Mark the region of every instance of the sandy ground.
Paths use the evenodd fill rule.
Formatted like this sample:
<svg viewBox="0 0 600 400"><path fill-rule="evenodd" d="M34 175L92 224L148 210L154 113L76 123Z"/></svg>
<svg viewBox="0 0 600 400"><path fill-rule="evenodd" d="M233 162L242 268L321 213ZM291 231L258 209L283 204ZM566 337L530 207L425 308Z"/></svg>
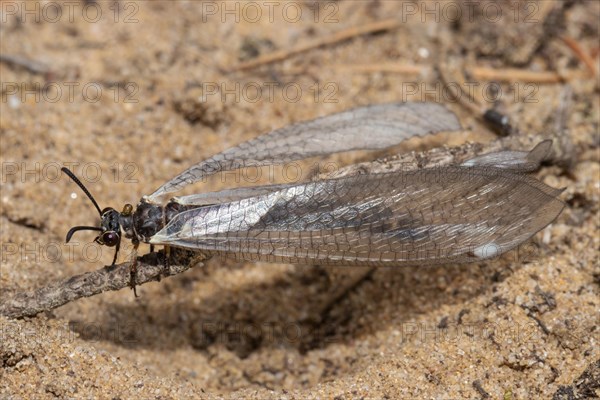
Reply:
<svg viewBox="0 0 600 400"><path fill-rule="evenodd" d="M496 96L499 108L509 113L522 132L544 133L556 128L558 97L568 82L574 94L564 127L574 146L571 166L545 166L538 176L550 186L567 188L561 196L568 206L556 222L539 233L528 247L493 261L473 265L379 270L337 299L330 298L355 270L213 260L182 275L138 288L139 299L126 289L76 301L37 317L15 320L0 317L0 398L300 398L581 399L599 395L600 360L598 235L599 159L598 32L599 2L500 2L500 8L482 0L471 6L455 2L418 3L382 1L308 2L83 2L1 2L0 55L20 56L41 63L21 67L5 58L0 65L2 96L0 123L2 173L0 215L2 297L109 264L113 251L91 244L93 233L81 233L72 246L64 244L64 234L73 225L96 225L95 210L70 181L57 175L58 167L67 163L84 180L102 207L133 203L184 168L223 149L275 127L361 105L391 101L443 101L460 115L465 131L410 142L397 151L493 139L494 135L442 91L432 67L442 63L462 68L487 67L503 72L513 68L560 74L562 82L543 82L539 75L523 77L512 71L507 81L491 77L472 86L475 96L489 107ZM401 22L400 27L293 55L269 65L240 72L230 70L242 62L391 17ZM421 73L362 72L352 68L361 63L379 67L385 63L422 66ZM217 180L194 186L194 191L237 185L234 174L224 183ZM327 159L335 163L356 159L349 156ZM496 81L496 95L485 92ZM586 56L597 75L590 74Z"/></svg>

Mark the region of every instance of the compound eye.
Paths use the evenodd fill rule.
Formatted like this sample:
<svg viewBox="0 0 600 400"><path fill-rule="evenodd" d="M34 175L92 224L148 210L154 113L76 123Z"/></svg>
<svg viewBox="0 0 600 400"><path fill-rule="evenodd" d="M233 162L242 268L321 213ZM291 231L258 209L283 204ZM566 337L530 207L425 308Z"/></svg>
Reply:
<svg viewBox="0 0 600 400"><path fill-rule="evenodd" d="M104 245L111 247L115 246L119 241L119 236L116 232L112 231L109 231L102 234L102 241Z"/></svg>

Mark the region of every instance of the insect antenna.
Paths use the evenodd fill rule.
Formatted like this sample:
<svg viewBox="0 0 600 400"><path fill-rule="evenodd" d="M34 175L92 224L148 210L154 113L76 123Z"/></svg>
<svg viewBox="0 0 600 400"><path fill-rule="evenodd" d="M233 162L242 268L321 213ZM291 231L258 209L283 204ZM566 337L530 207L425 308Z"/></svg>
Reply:
<svg viewBox="0 0 600 400"><path fill-rule="evenodd" d="M75 226L77 227L72 227L68 232L66 238L66 243L70 243L69 242L74 233L81 230L85 230L102 231L102 228L98 227L86 226Z"/></svg>
<svg viewBox="0 0 600 400"><path fill-rule="evenodd" d="M102 217L102 213L99 206L91 194L83 184L68 168L62 167L61 170L63 172L67 175L78 185L91 201L97 210L100 216ZM67 244L72 237L74 233L81 230L85 230L102 231L102 228L98 227L88 226L77 226L70 229L67 234L66 239Z"/></svg>
<svg viewBox="0 0 600 400"><path fill-rule="evenodd" d="M91 201L97 210L100 216L102 216L102 212L99 206L91 194L83 184L70 170L63 166L60 170L66 174L78 185Z"/></svg>

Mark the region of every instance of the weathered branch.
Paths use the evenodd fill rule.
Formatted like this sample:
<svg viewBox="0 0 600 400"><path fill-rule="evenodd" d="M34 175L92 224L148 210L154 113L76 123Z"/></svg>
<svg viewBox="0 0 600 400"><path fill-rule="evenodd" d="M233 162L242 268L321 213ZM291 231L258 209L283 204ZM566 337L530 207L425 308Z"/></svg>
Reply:
<svg viewBox="0 0 600 400"><path fill-rule="evenodd" d="M320 179L346 176L355 174L392 172L400 170L407 171L423 168L441 167L451 165L459 165L465 161L483 154L505 150L516 150L525 151L530 150L542 141L548 139L553 141L552 150L545 161L551 164L566 167L570 166L573 158L573 146L569 136L563 132L556 132L543 135L513 135L495 140L486 144L474 143L469 143L456 147L450 148L446 147L434 148L430 150L421 152L409 152L371 161L353 164L334 172L333 174L324 174L317 177Z"/></svg>
<svg viewBox="0 0 600 400"><path fill-rule="evenodd" d="M38 74L46 74L51 72L50 68L44 63L21 56L17 55L5 54L0 54L0 62L4 62L10 65L22 68L31 73Z"/></svg>
<svg viewBox="0 0 600 400"><path fill-rule="evenodd" d="M110 267L105 267L95 271L82 274L57 282L30 292L19 293L0 302L0 314L12 318L20 318L30 316L59 307L72 301L85 297L90 297L108 291L115 291L129 286L130 280L130 261ZM145 283L158 280L162 277L175 275L181 273L194 266L194 262L187 265L171 265L167 270L157 253L151 253L138 259L136 279L136 284L141 285Z"/></svg>
<svg viewBox="0 0 600 400"><path fill-rule="evenodd" d="M361 26L348 28L330 35L301 43L289 49L278 51L264 55L252 60L234 66L230 71L242 71L252 69L261 66L284 60L294 55L325 46L336 44L355 37L367 34L395 29L401 26L401 22L394 18L368 23Z"/></svg>

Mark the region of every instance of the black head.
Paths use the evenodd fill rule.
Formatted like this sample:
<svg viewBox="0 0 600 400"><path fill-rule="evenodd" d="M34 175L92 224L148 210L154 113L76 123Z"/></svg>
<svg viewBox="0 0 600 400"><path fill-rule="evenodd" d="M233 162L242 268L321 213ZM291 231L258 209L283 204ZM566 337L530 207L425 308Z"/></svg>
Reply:
<svg viewBox="0 0 600 400"><path fill-rule="evenodd" d="M114 209L110 207L105 208L101 210L94 198L87 189L75 175L71 171L64 167L61 170L66 174L78 185L91 201L99 213L101 220L99 227L87 226L75 226L68 231L66 238L67 244L70 240L75 232L83 230L89 230L101 232L94 240L96 243L110 247L116 247L115 255L113 261L113 266L116 261L117 255L120 247L121 237L120 213ZM125 210L130 210L130 207L125 206Z"/></svg>

